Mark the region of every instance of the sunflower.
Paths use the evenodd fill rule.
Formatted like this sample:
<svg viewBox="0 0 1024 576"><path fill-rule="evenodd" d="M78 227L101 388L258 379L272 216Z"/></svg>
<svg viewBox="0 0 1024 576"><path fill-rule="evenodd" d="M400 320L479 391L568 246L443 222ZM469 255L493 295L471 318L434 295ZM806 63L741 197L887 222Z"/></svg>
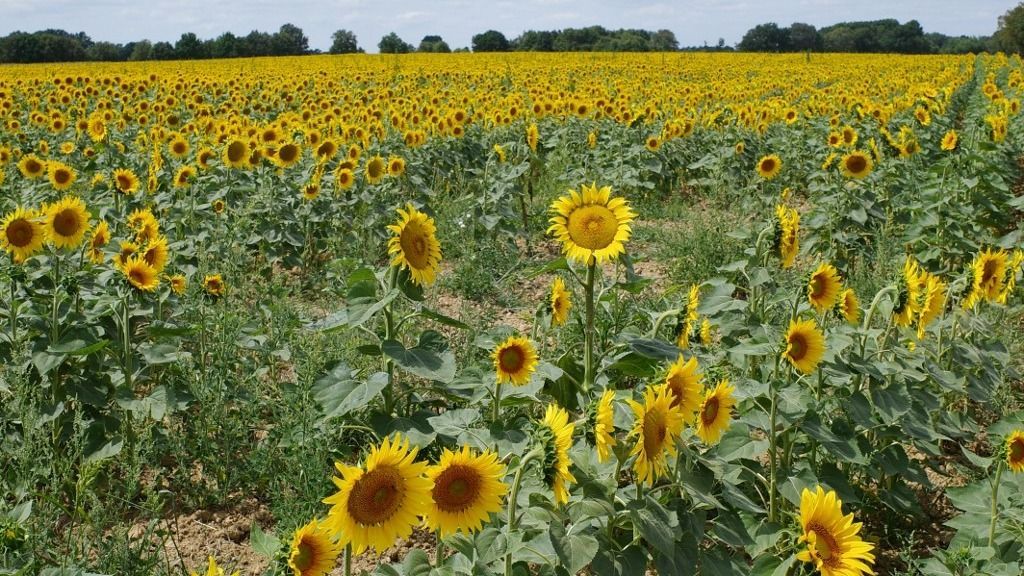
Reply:
<svg viewBox="0 0 1024 576"><path fill-rule="evenodd" d="M142 254L143 259L159 273L164 269L169 255L168 240L162 235L158 235L147 243L146 247Z"/></svg>
<svg viewBox="0 0 1024 576"><path fill-rule="evenodd" d="M33 210L27 210L19 206L14 211L7 214L0 226L0 247L11 254L15 262L20 263L41 250L46 240L46 228L40 223L38 213Z"/></svg>
<svg viewBox="0 0 1024 576"><path fill-rule="evenodd" d="M862 524L853 522L853 514L842 515L842 503L833 490L827 493L818 485L813 493L805 487L801 495L800 512L800 523L802 531L799 541L807 544L807 549L798 554L797 558L804 562L813 563L822 576L856 576L873 574L872 565L874 563L873 544L863 541L858 535Z"/></svg>
<svg viewBox="0 0 1024 576"><path fill-rule="evenodd" d="M678 347L683 350L688 349L690 339L694 334L699 317L698 309L700 304L700 284L694 284L690 286L687 299L685 319L680 328L677 328L676 341Z"/></svg>
<svg viewBox="0 0 1024 576"><path fill-rule="evenodd" d="M634 425L628 436L636 438L636 443L629 454L636 457L633 466L639 481L652 486L656 479L665 475L667 471L667 457L676 457L676 442L682 431L684 423L684 417L680 410L672 406L673 396L667 384L655 387L649 387L645 390L643 403L628 400L635 416Z"/></svg>
<svg viewBox="0 0 1024 576"><path fill-rule="evenodd" d="M977 255L971 265L972 280L971 291L963 306L968 309L983 300L993 302L997 301L1003 289L1008 265L1008 253L1001 249L997 250L986 249Z"/></svg>
<svg viewBox="0 0 1024 576"><path fill-rule="evenodd" d="M825 337L818 329L814 320L806 320L802 321L794 320L790 324L786 336L786 348L783 353L783 357L787 359L794 367L805 374L813 373L824 354L825 350Z"/></svg>
<svg viewBox="0 0 1024 576"><path fill-rule="evenodd" d="M388 175L392 177L399 177L404 174L406 165L404 158L393 156L388 159Z"/></svg>
<svg viewBox="0 0 1024 576"><path fill-rule="evenodd" d="M820 312L827 310L833 307L839 298L842 288L842 281L834 265L822 263L809 278L807 293L810 304Z"/></svg>
<svg viewBox="0 0 1024 576"><path fill-rule="evenodd" d="M282 168L287 168L295 164L301 160L302 154L302 149L298 144L292 143L286 143L278 149L274 160L277 165Z"/></svg>
<svg viewBox="0 0 1024 576"><path fill-rule="evenodd" d="M101 221L94 229L90 240L89 251L89 260L95 264L102 264L104 260L104 254L102 248L108 244L111 238L108 225L106 221Z"/></svg>
<svg viewBox="0 0 1024 576"><path fill-rule="evenodd" d="M104 117L101 115L94 115L89 120L87 130L90 139L94 142L99 142L105 139L107 134L107 129Z"/></svg>
<svg viewBox="0 0 1024 576"><path fill-rule="evenodd" d="M698 372L698 362L695 356L684 362L683 355L679 355L676 361L669 367L664 384L668 389L671 400L671 407L676 410L682 415L684 422L691 422L701 403L701 396L703 392L702 374Z"/></svg>
<svg viewBox="0 0 1024 576"><path fill-rule="evenodd" d="M860 314L859 301L855 293L851 287L843 291L838 300L837 307L842 317L851 325L856 325L860 319Z"/></svg>
<svg viewBox="0 0 1024 576"><path fill-rule="evenodd" d="M364 170L364 174L366 181L370 184L376 184L381 182L387 170L386 164L383 158L379 155L375 155L367 161Z"/></svg>
<svg viewBox="0 0 1024 576"><path fill-rule="evenodd" d="M598 455L599 462L604 462L608 460L611 454L611 448L617 444L614 435L614 406L615 392L607 388L598 401L594 415L593 429L594 441Z"/></svg>
<svg viewBox="0 0 1024 576"><path fill-rule="evenodd" d="M848 178L862 179L869 175L873 169L873 163L869 154L859 150L854 150L843 157L840 164L840 168L844 176Z"/></svg>
<svg viewBox="0 0 1024 576"><path fill-rule="evenodd" d="M598 140L598 135L596 131L589 131L587 139L587 146L592 149L596 147Z"/></svg>
<svg viewBox="0 0 1024 576"><path fill-rule="evenodd" d="M409 204L405 210L398 209L400 220L387 228L394 234L388 241L388 252L392 257L391 266L401 266L409 271L414 282L422 286L428 286L434 283L441 259L440 244L436 237L436 228L433 219Z"/></svg>
<svg viewBox="0 0 1024 576"><path fill-rule="evenodd" d="M746 146L744 141L738 141L734 146L734 154L741 157L745 152L745 146Z"/></svg>
<svg viewBox="0 0 1024 576"><path fill-rule="evenodd" d="M719 440L731 423L732 411L736 403L734 396L735 387L730 386L728 379L724 379L712 390L706 392L698 413L696 424L696 433L705 443L710 445L717 444Z"/></svg>
<svg viewBox="0 0 1024 576"><path fill-rule="evenodd" d="M947 284L938 277L929 273L925 273L926 277L921 309L918 318L918 339L923 339L926 328L933 321L942 313L945 308L947 297Z"/></svg>
<svg viewBox="0 0 1024 576"><path fill-rule="evenodd" d="M135 209L128 217L127 222L128 227L136 233L136 242L147 242L156 237L159 233L159 223L149 208Z"/></svg>
<svg viewBox="0 0 1024 576"><path fill-rule="evenodd" d="M611 188L607 186L598 189L593 183L590 187L583 185L580 192L573 190L553 202L549 210L554 214L549 220L551 224L547 231L562 243L562 249L569 260L588 265L594 260L599 264L615 259L625 251L624 243L629 240L631 233L630 223L636 216L623 197L610 198Z"/></svg>
<svg viewBox="0 0 1024 576"><path fill-rule="evenodd" d="M86 233L89 229L89 214L84 203L78 197L68 196L47 207L45 218L45 226L49 240L56 248L76 249L82 242Z"/></svg>
<svg viewBox="0 0 1024 576"><path fill-rule="evenodd" d="M334 567L337 557L344 548L333 540L329 529L324 521L315 519L295 531L290 547L288 558L288 565L294 572L294 576L324 576L330 573Z"/></svg>
<svg viewBox="0 0 1024 576"><path fill-rule="evenodd" d="M956 149L958 144L958 133L953 129L946 132L941 141L941 150L946 151L952 151Z"/></svg>
<svg viewBox="0 0 1024 576"><path fill-rule="evenodd" d="M212 149L208 147L203 147L196 153L196 163L200 169L207 169L210 167L210 163L216 155Z"/></svg>
<svg viewBox="0 0 1024 576"><path fill-rule="evenodd" d="M1018 274L1024 264L1024 250L1019 249L1015 249L1011 256L1007 272L1005 278L1004 286L996 301L1000 304L1005 305L1016 286Z"/></svg>
<svg viewBox="0 0 1024 576"><path fill-rule="evenodd" d="M315 154L319 162L328 162L338 153L338 146L337 142L331 139L326 139L315 149Z"/></svg>
<svg viewBox="0 0 1024 576"><path fill-rule="evenodd" d="M1011 471L1019 473L1024 471L1024 430L1014 430L1006 440L1006 458L1007 464Z"/></svg>
<svg viewBox="0 0 1024 576"><path fill-rule="evenodd" d="M568 319L570 310L572 306L571 297L571 293L567 290L564 282L561 277L556 276L552 284L550 302L551 322L552 326L562 326Z"/></svg>
<svg viewBox="0 0 1024 576"><path fill-rule="evenodd" d="M539 140L539 131L537 126L535 123L529 125L526 132L526 140L528 145L532 152L536 153Z"/></svg>
<svg viewBox="0 0 1024 576"><path fill-rule="evenodd" d="M899 285L898 299L893 311L894 317L893 321L898 326L907 326L911 325L922 305L923 292L926 276L916 261L909 255L905 261Z"/></svg>
<svg viewBox="0 0 1024 576"><path fill-rule="evenodd" d="M174 175L173 184L175 188L187 187L196 176L196 169L188 165L186 165L179 168Z"/></svg>
<svg viewBox="0 0 1024 576"><path fill-rule="evenodd" d="M191 576L224 576L224 570L218 566L213 557L211 555L208 559L208 568L204 575L200 575L194 572L191 572ZM239 576L240 572L236 571L231 574L231 576Z"/></svg>
<svg viewBox="0 0 1024 576"><path fill-rule="evenodd" d="M171 289L176 295L183 295L187 289L188 283L187 278L181 274L170 275L169 282Z"/></svg>
<svg viewBox="0 0 1024 576"><path fill-rule="evenodd" d="M159 275L157 270L151 265L138 253L129 257L120 268L122 272L131 285L140 290L150 292L154 291L159 286Z"/></svg>
<svg viewBox="0 0 1024 576"><path fill-rule="evenodd" d="M134 172L128 169L119 168L113 171L113 181L116 189L120 192L126 195L131 195L138 191L139 187L139 179Z"/></svg>
<svg viewBox="0 0 1024 576"><path fill-rule="evenodd" d="M320 195L321 189L319 181L315 180L311 180L301 187L301 194L304 200L309 201L315 200Z"/></svg>
<svg viewBox="0 0 1024 576"><path fill-rule="evenodd" d="M782 169L782 162L779 156L775 154L763 156L759 161L756 168L756 171L760 177L766 180L770 180L776 177Z"/></svg>
<svg viewBox="0 0 1024 576"><path fill-rule="evenodd" d="M49 161L47 165L48 178L53 188L57 190L62 191L69 189L77 179L77 175L73 168L59 161Z"/></svg>
<svg viewBox="0 0 1024 576"><path fill-rule="evenodd" d="M427 464L415 461L418 449L409 445L409 441L398 435L394 439L386 438L380 446L373 447L363 467L343 465L339 462L334 465L342 477L332 478L339 491L323 501L331 506L326 522L333 533L341 534L341 545L352 545L354 553L358 554L371 547L378 553L393 545L396 538L407 538L419 521L419 517L429 512L433 482L426 476Z"/></svg>
<svg viewBox="0 0 1024 576"><path fill-rule="evenodd" d="M842 142L844 146L852 147L857 143L858 139L858 135L856 131L852 127L848 126L844 126L841 131L842 138Z"/></svg>
<svg viewBox="0 0 1024 576"><path fill-rule="evenodd" d="M351 169L345 168L340 168L334 173L336 190L346 190L352 187L355 180L355 176Z"/></svg>
<svg viewBox="0 0 1024 576"><path fill-rule="evenodd" d="M645 148L651 152L655 152L659 150L661 146L661 140L656 136L649 136L645 141Z"/></svg>
<svg viewBox="0 0 1024 576"><path fill-rule="evenodd" d="M531 342L525 338L512 336L495 348L492 354L492 358L499 383L510 382L517 387L527 384L538 363L538 358L535 350Z"/></svg>
<svg viewBox="0 0 1024 576"><path fill-rule="evenodd" d="M114 262L117 267L123 267L127 262L129 258L138 253L139 249L139 245L137 243L128 241L121 241L119 247L119 252L114 258Z"/></svg>
<svg viewBox="0 0 1024 576"><path fill-rule="evenodd" d="M249 163L250 154L251 155L248 142L236 139L231 141L225 148L222 157L224 164L232 168L245 168Z"/></svg>
<svg viewBox="0 0 1024 576"><path fill-rule="evenodd" d="M835 131L829 132L828 141L828 146L835 148L840 147L843 143L843 137L841 133Z"/></svg>
<svg viewBox="0 0 1024 576"><path fill-rule="evenodd" d="M18 168L20 172L25 178L34 180L43 176L46 171L46 162L42 160L33 154L29 154L21 158L18 163Z"/></svg>
<svg viewBox="0 0 1024 576"><path fill-rule="evenodd" d="M503 497L509 488L503 481L507 470L495 452L485 451L477 456L468 446L463 446L460 451L454 452L446 448L437 464L429 467L426 474L433 484L431 495L433 503L425 518L425 524L433 531L438 531L442 538L458 532L469 533L479 531L492 514L501 511Z"/></svg>
<svg viewBox="0 0 1024 576"><path fill-rule="evenodd" d="M703 318L701 323L700 334L701 344L706 347L713 343L713 333L712 331L713 327L708 318Z"/></svg>
<svg viewBox="0 0 1024 576"><path fill-rule="evenodd" d="M214 213L219 215L224 213L226 209L226 202L222 199L215 199L211 204L211 208Z"/></svg>
<svg viewBox="0 0 1024 576"><path fill-rule="evenodd" d="M226 292L227 286L223 279L221 274L214 274L204 276L203 287L205 292L209 295L215 298L222 297Z"/></svg>
<svg viewBox="0 0 1024 576"><path fill-rule="evenodd" d="M562 408L553 404L548 404L544 418L539 429L539 434L544 450L544 460L542 468L545 483L553 492L556 504L563 504L568 502L569 498L568 485L577 481L569 470L571 462L568 452L572 444L572 438L575 426L568 422L568 413Z"/></svg>
<svg viewBox="0 0 1024 576"><path fill-rule="evenodd" d="M190 146L187 140L182 135L178 134L172 138L168 145L168 150L173 157L180 159L185 157L190 150Z"/></svg>

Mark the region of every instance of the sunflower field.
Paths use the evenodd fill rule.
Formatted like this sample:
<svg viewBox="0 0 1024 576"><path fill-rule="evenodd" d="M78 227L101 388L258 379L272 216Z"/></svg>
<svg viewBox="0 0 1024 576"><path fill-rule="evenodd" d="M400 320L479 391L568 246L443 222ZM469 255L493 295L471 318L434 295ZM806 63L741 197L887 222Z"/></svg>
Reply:
<svg viewBox="0 0 1024 576"><path fill-rule="evenodd" d="M632 575L1019 575L1024 573L1024 232L1024 63L1015 56L673 54L350 55L0 68L0 574L35 575Z"/></svg>

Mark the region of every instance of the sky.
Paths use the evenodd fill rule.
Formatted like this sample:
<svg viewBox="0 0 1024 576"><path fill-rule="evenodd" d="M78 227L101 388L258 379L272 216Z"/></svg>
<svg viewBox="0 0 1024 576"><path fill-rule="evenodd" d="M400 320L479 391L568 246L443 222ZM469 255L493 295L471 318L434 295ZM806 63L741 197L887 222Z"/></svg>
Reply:
<svg viewBox="0 0 1024 576"><path fill-rule="evenodd" d="M284 22L300 26L309 39L310 48L328 50L335 29L353 30L366 52L376 52L380 38L392 31L414 46L426 35L441 35L452 48L470 46L472 35L494 28L512 39L525 30L549 30L600 25L610 28L672 29L682 46L713 45L722 37L729 46L738 42L746 31L757 24L773 21L783 26L799 21L822 27L842 21L894 18L902 22L916 18L927 32L939 32L951 35L989 35L995 30L998 17L1017 4L1011 0L653 0L179 0L0 0L0 36L16 30L31 31L57 27L72 32L83 31L93 39L122 43L142 39L174 42L185 32L195 32L201 39L213 38L227 31L243 36L253 30L275 32Z"/></svg>

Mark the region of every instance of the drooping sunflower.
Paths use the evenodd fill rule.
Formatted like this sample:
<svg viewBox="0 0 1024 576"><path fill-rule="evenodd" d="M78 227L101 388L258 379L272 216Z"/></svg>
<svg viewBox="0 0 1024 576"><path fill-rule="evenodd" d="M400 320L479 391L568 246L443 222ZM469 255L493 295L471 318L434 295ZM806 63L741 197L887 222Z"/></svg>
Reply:
<svg viewBox="0 0 1024 576"><path fill-rule="evenodd" d="M136 254L129 257L121 267L122 272L131 285L140 290L148 292L154 291L159 285L160 280L157 270L150 265L141 255Z"/></svg>
<svg viewBox="0 0 1024 576"><path fill-rule="evenodd" d="M46 232L50 242L57 248L75 249L81 244L90 227L89 220L89 214L83 201L75 196L67 196L59 201L48 206L45 217Z"/></svg>
<svg viewBox="0 0 1024 576"><path fill-rule="evenodd" d="M553 404L549 404L546 409L545 415L539 428L539 434L541 438L544 451L544 459L542 467L542 471L545 483L552 490L556 504L566 504L569 499L568 484L577 482L574 476L570 471L571 461L568 452L572 444L572 437L576 425L568 422L568 413L562 408Z"/></svg>
<svg viewBox="0 0 1024 576"><path fill-rule="evenodd" d="M314 519L295 531L290 547L288 559L288 565L293 571L295 576L325 576L331 572L334 567L337 558L343 549L333 538L328 527L324 521L318 519Z"/></svg>
<svg viewBox="0 0 1024 576"><path fill-rule="evenodd" d="M460 451L454 452L446 448L437 464L428 468L427 476L432 482L431 498L433 503L425 517L425 524L433 531L439 531L442 537L460 532L468 534L480 530L491 514L501 512L502 500L508 489L503 479L506 473L505 465L499 461L496 453L487 450L478 455L463 445Z"/></svg>
<svg viewBox="0 0 1024 576"><path fill-rule="evenodd" d="M248 142L240 139L229 141L223 152L222 159L225 165L231 168L243 168L248 166L251 153Z"/></svg>
<svg viewBox="0 0 1024 576"><path fill-rule="evenodd" d="M708 445L717 444L731 423L733 406L737 403L734 397L735 387L730 386L728 379L722 379L713 390L707 391L701 404L696 422L696 434Z"/></svg>
<svg viewBox="0 0 1024 576"><path fill-rule="evenodd" d="M88 251L90 261L95 264L102 264L104 260L104 254L103 249L109 242L111 238L109 227L106 221L101 221L93 230L90 241L89 252Z"/></svg>
<svg viewBox="0 0 1024 576"><path fill-rule="evenodd" d="M63 191L69 189L77 179L77 175L73 168L59 161L51 161L47 163L47 170L49 181L53 188L59 191Z"/></svg>
<svg viewBox="0 0 1024 576"><path fill-rule="evenodd" d="M366 181L370 184L377 184L381 182L387 171L387 166L383 158L379 155L375 155L367 161L364 170L364 174Z"/></svg>
<svg viewBox="0 0 1024 576"><path fill-rule="evenodd" d="M18 168L21 174L26 178L32 180L42 177L46 172L46 162L42 160L33 154L28 154L20 159L18 163Z"/></svg>
<svg viewBox="0 0 1024 576"><path fill-rule="evenodd" d="M551 322L552 326L562 326L568 319L570 310L572 305L570 292L567 290L564 282L560 276L556 276L552 283L550 306L551 318Z"/></svg>
<svg viewBox="0 0 1024 576"><path fill-rule="evenodd" d="M129 169L120 168L113 171L113 181L116 189L120 192L126 195L131 195L138 191L139 187L139 179L134 172Z"/></svg>
<svg viewBox="0 0 1024 576"><path fill-rule="evenodd" d="M208 275L205 276L203 282L203 288L206 294L215 298L222 297L226 292L227 286L221 274Z"/></svg>
<svg viewBox="0 0 1024 576"><path fill-rule="evenodd" d="M873 170L873 162L870 155L860 150L855 150L842 157L840 165L841 172L846 178L862 179L868 176Z"/></svg>
<svg viewBox="0 0 1024 576"><path fill-rule="evenodd" d="M427 463L415 461L418 449L410 446L409 441L398 434L394 439L386 438L381 445L373 447L363 466L350 466L337 462L335 466L341 476L332 478L339 491L323 501L331 506L326 521L332 532L340 535L340 545L352 544L354 553L358 554L371 547L379 554L392 545L397 538L407 538L419 521L419 517L426 514L430 509L432 481L426 477Z"/></svg>
<svg viewBox="0 0 1024 576"><path fill-rule="evenodd" d="M529 147L532 152L536 153L539 140L539 131L537 125L534 123L528 126L526 133L526 140Z"/></svg>
<svg viewBox="0 0 1024 576"><path fill-rule="evenodd" d="M905 261L899 285L898 299L893 311L893 322L898 326L906 327L911 325L921 308L922 304L926 274L913 257L908 256Z"/></svg>
<svg viewBox="0 0 1024 576"><path fill-rule="evenodd" d="M798 553L797 558L804 562L813 563L822 576L857 576L874 574L872 567L874 561L873 544L863 541L858 534L861 528L861 523L855 523L853 514L843 515L841 502L834 491L826 492L818 485L813 493L806 487L801 494L800 521L802 532L799 541L807 544L807 549Z"/></svg>
<svg viewBox="0 0 1024 576"><path fill-rule="evenodd" d="M681 414L684 422L692 422L695 414L700 406L703 391L702 374L698 372L698 362L695 356L686 361L680 353L677 359L669 368L664 383L668 390L671 397L671 406Z"/></svg>
<svg viewBox="0 0 1024 576"><path fill-rule="evenodd" d="M528 383L537 366L538 358L534 346L527 338L512 336L496 347L492 353L492 358L499 383L509 382L515 386L521 386Z"/></svg>
<svg viewBox="0 0 1024 576"><path fill-rule="evenodd" d="M121 241L119 247L119 252L114 258L114 262L117 267L122 268L127 262L129 258L138 253L139 249L139 245L137 243L129 241Z"/></svg>
<svg viewBox="0 0 1024 576"><path fill-rule="evenodd" d="M150 240L142 254L143 259L159 273L163 270L166 265L169 255L169 250L167 238L163 235L159 235L155 238Z"/></svg>
<svg viewBox="0 0 1024 576"><path fill-rule="evenodd" d="M852 288L847 288L840 296L837 306L842 317L851 325L856 325L860 319L860 314L859 301L855 293Z"/></svg>
<svg viewBox="0 0 1024 576"><path fill-rule="evenodd" d="M789 361L794 367L805 374L813 373L825 353L825 338L813 319L791 321L786 336L786 347L782 356Z"/></svg>
<svg viewBox="0 0 1024 576"><path fill-rule="evenodd" d="M636 457L633 466L638 481L651 485L659 478L665 475L667 470L667 457L676 457L676 442L682 431L684 423L683 414L672 405L673 399L667 384L654 387L648 387L644 393L644 403L628 400L635 417L634 425L629 434L636 442L629 455Z"/></svg>
<svg viewBox="0 0 1024 576"><path fill-rule="evenodd" d="M147 242L156 237L159 233L159 222L149 208L135 209L127 218L127 226L136 233L136 242Z"/></svg>
<svg viewBox="0 0 1024 576"><path fill-rule="evenodd" d="M223 568L219 567L213 557L209 555L208 560L208 566L204 576L226 576ZM236 571L229 576L239 576L240 572ZM191 572L191 576L201 576L195 572Z"/></svg>
<svg viewBox="0 0 1024 576"><path fill-rule="evenodd" d="M958 144L958 133L953 129L946 132L941 141L941 150L946 151L952 151L956 149Z"/></svg>
<svg viewBox="0 0 1024 576"><path fill-rule="evenodd" d="M782 169L782 160L777 154L771 154L763 157L759 160L756 169L756 171L760 177L766 180L770 180L776 177Z"/></svg>
<svg viewBox="0 0 1024 576"><path fill-rule="evenodd" d="M1020 273L1024 264L1024 250L1018 248L1014 250L1010 257L1007 272L1006 271L1004 286L999 295L996 301L1000 304L1005 305L1016 287L1017 277Z"/></svg>
<svg viewBox="0 0 1024 576"><path fill-rule="evenodd" d="M393 156L388 159L388 175L392 177L399 177L404 174L406 165L404 158Z"/></svg>
<svg viewBox="0 0 1024 576"><path fill-rule="evenodd" d="M776 208L776 246L778 250L781 264L784 269L792 266L799 251L799 227L800 215L796 210L779 204Z"/></svg>
<svg viewBox="0 0 1024 576"><path fill-rule="evenodd" d="M41 250L47 238L46 229L40 221L38 213L33 210L27 210L19 206L13 211L6 215L0 228L0 247L11 254L15 262L20 263Z"/></svg>
<svg viewBox="0 0 1024 576"><path fill-rule="evenodd" d="M419 211L409 203L405 209L398 209L399 221L387 228L394 234L388 241L388 254L392 255L391 266L399 266L409 271L414 282L422 286L433 285L442 258L440 244L436 237L436 229L434 219Z"/></svg>
<svg viewBox="0 0 1024 576"><path fill-rule="evenodd" d="M580 192L573 190L553 202L549 210L553 213L547 232L562 243L562 249L568 259L588 266L593 258L599 264L615 259L625 251L624 244L629 240L631 233L630 224L636 216L623 197L611 197L611 188L606 186L599 189L593 184L589 186L583 185Z"/></svg>
<svg viewBox="0 0 1024 576"><path fill-rule="evenodd" d="M831 264L823 263L811 274L808 284L807 293L810 304L820 312L831 308L836 304L842 290L842 281L835 267Z"/></svg>
<svg viewBox="0 0 1024 576"><path fill-rule="evenodd" d="M1024 472L1024 430L1015 430L1006 438L1006 461L1010 470L1016 473Z"/></svg>
<svg viewBox="0 0 1024 576"><path fill-rule="evenodd" d="M937 318L945 309L948 288L947 284L938 277L929 273L926 273L924 292L921 309L918 318L918 329L917 333L918 339L923 339L927 326Z"/></svg>
<svg viewBox="0 0 1024 576"><path fill-rule="evenodd" d="M610 458L612 447L617 444L614 434L614 407L615 391L606 389L597 403L594 411L593 426L594 443L598 454L598 462L605 462Z"/></svg>
<svg viewBox="0 0 1024 576"><path fill-rule="evenodd" d="M506 162L507 157L505 148L499 144L495 143L493 146L493 150L498 158L499 163L503 163Z"/></svg>
<svg viewBox="0 0 1024 576"><path fill-rule="evenodd" d="M1002 291L1008 266L1008 253L1001 249L995 250L988 248L978 253L971 265L972 279L971 291L964 304L964 308L970 308L982 300L993 302L997 301Z"/></svg>

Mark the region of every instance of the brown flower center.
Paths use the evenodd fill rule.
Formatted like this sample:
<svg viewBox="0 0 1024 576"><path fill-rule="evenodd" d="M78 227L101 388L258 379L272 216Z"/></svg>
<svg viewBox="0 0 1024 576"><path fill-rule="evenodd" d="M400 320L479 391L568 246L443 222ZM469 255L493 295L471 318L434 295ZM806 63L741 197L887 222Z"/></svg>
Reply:
<svg viewBox="0 0 1024 576"><path fill-rule="evenodd" d="M53 221L53 229L59 235L65 237L71 237L77 234L81 228L81 223L77 213L71 209L64 209L56 214Z"/></svg>
<svg viewBox="0 0 1024 576"><path fill-rule="evenodd" d="M435 480L435 485L432 491L432 495L436 506L444 512L453 513L461 512L472 506L479 497L482 479L479 473L473 468L463 465L452 465L443 471Z"/></svg>
<svg viewBox="0 0 1024 576"><path fill-rule="evenodd" d="M357 523L364 526L378 525L391 519L399 509L404 499L405 484L399 472L395 467L388 465L378 467L362 476L353 487L347 503L347 510Z"/></svg>
<svg viewBox="0 0 1024 576"><path fill-rule="evenodd" d="M8 242L13 246L17 248L23 248L29 246L34 238L35 234L34 228L31 222L23 218L19 218L12 221L7 227L5 231Z"/></svg>

